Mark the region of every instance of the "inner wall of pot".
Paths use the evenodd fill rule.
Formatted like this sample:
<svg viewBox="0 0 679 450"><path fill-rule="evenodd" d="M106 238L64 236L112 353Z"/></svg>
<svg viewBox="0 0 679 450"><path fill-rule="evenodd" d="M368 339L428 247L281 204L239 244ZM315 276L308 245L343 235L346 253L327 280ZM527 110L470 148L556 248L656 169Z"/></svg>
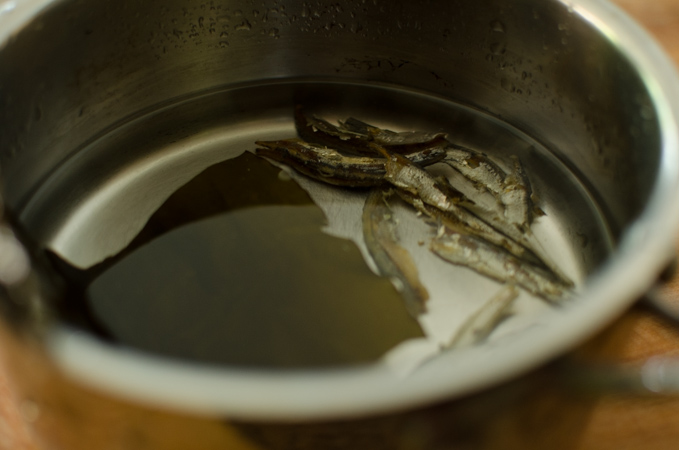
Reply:
<svg viewBox="0 0 679 450"><path fill-rule="evenodd" d="M555 154L591 191L615 235L641 211L651 191L659 160L659 127L649 95L638 74L615 46L562 3L525 1L388 1L322 2L270 1L160 1L105 0L56 2L11 39L0 52L0 158L7 204L19 213L44 180L77 151L119 124L167 103L231 86L269 80L300 79L364 82L405 87L448 99L497 117L529 135Z"/></svg>

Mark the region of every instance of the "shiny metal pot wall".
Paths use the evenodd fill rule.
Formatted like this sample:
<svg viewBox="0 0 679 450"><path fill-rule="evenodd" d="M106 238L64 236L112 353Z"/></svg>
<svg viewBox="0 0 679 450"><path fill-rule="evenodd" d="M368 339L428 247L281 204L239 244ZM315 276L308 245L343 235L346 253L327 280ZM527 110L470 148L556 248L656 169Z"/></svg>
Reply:
<svg viewBox="0 0 679 450"><path fill-rule="evenodd" d="M450 98L503 118L551 148L591 183L619 229L638 214L647 200L658 171L659 153L636 150L660 146L658 117L639 69L631 64L620 48L587 21L587 17L559 2L514 1L510 2L356 2L343 5L297 2L251 4L247 2L98 2L86 7L80 2L28 2L48 4L44 12L28 24L19 26L2 52L2 159L9 203L20 207L44 177L77 148L118 121L170 99L220 87L256 81L306 77L379 82L402 85Z"/></svg>
<svg viewBox="0 0 679 450"><path fill-rule="evenodd" d="M66 1L28 0L0 3L0 161L5 205L20 216L42 184L90 143L125 122L167 104L232 87L308 80L399 87L452 101L497 118L526 133L551 152L590 192L619 245L588 283L575 307L555 314L548 329L530 330L489 357L476 355L473 364L443 356L405 380L372 368L287 375L192 366L113 349L56 323L42 337L46 359L78 380L130 398L202 413L264 418L338 417L404 408L486 387L546 360L586 337L617 315L650 285L672 252L674 231L679 228L677 123L679 90L671 64L642 31L615 8L602 1L468 1L464 0L315 2L275 1ZM236 98L226 107L252 116L266 99L256 93L250 98ZM89 182L81 179L59 198L66 208ZM26 225L40 239L46 225L36 218ZM108 155L104 165L129 156L130 149ZM101 167L94 163L85 173L97 174ZM6 265L11 253L0 255Z"/></svg>

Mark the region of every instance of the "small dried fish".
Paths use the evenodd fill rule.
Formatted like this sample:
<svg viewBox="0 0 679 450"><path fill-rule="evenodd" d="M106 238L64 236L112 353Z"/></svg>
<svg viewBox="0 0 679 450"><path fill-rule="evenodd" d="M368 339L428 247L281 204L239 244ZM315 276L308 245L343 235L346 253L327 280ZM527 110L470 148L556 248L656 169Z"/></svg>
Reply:
<svg viewBox="0 0 679 450"><path fill-rule="evenodd" d="M480 194L471 198L478 201L476 205L468 208L482 219L500 232L530 251L534 258L530 258L531 262L536 263L552 271L563 284L572 288L574 284L552 259L532 233L530 227L536 215L544 215L541 209L534 205L531 184L518 157L512 156L514 170L508 175L497 164L484 154L452 143L444 161L461 176L450 179L455 187L464 186L464 179L478 187ZM501 204L501 209L478 208L486 194L490 194ZM516 256L523 257L522 255L508 248ZM462 192L469 196L468 190ZM485 204L489 204L491 200L486 200Z"/></svg>
<svg viewBox="0 0 679 450"><path fill-rule="evenodd" d="M448 142L443 133L409 132L396 132L379 128L356 119L350 118L336 126L318 117L305 115L301 106L297 106L295 110L295 124L299 137L310 143L326 146L348 154L372 156L377 156L373 147L368 144L373 143L387 148L392 152L407 155L414 153L423 153L427 156L426 160L430 165L441 160L446 156L446 149Z"/></svg>
<svg viewBox="0 0 679 450"><path fill-rule="evenodd" d="M541 260L529 249L503 234L464 208L457 208L454 212L441 210L425 203L420 199L408 192L401 190L397 190L398 195L405 201L415 207L418 211L435 220L437 224L443 225L450 230L475 236L503 248L518 258L525 260L539 266L543 265Z"/></svg>
<svg viewBox="0 0 679 450"><path fill-rule="evenodd" d="M349 118L344 121L340 121L340 127L345 130L366 136L371 141L380 146L385 147L394 153L407 154L422 148L447 147L449 143L446 138L446 133L433 133L418 131L395 132L387 129L382 129L366 123L354 118Z"/></svg>
<svg viewBox="0 0 679 450"><path fill-rule="evenodd" d="M306 116L301 106L296 106L294 114L295 126L299 137L308 142L314 144L333 148L337 150L351 154L359 154L363 155L374 156L374 152L367 148L368 136L362 133L355 132L335 126L323 119L313 116Z"/></svg>
<svg viewBox="0 0 679 450"><path fill-rule="evenodd" d="M468 195L473 195L472 199L480 199L475 202L485 210L478 211L481 216L515 239L519 239L520 233L527 230L531 225L535 208L532 202L532 188L518 157L512 155L513 165L513 170L509 175L486 155L457 145L451 144L444 162L450 166L456 173L451 180L451 184ZM459 185L465 187L463 190ZM495 200L494 204L491 199Z"/></svg>
<svg viewBox="0 0 679 450"><path fill-rule="evenodd" d="M501 196L502 202L505 206L505 218L509 223L514 225L522 231L527 231L532 223L534 208L532 201L532 188L520 161L517 156L512 156L513 163L514 167L512 172L505 179L505 186Z"/></svg>
<svg viewBox="0 0 679 450"><path fill-rule="evenodd" d="M444 148L426 148L419 150L415 151L411 151L404 155L404 157L419 167L424 167L429 166L436 163L440 161L444 158L446 153Z"/></svg>
<svg viewBox="0 0 679 450"><path fill-rule="evenodd" d="M551 272L522 260L503 249L476 237L442 229L432 241L429 248L437 255L446 261L471 268L481 274L502 282L513 283L529 292L553 303L558 303L566 297L571 288L559 280Z"/></svg>
<svg viewBox="0 0 679 450"><path fill-rule="evenodd" d="M468 179L499 197L503 193L506 175L504 171L493 161L485 155L479 152L454 144L450 144L448 148L448 152L444 161L454 169L458 171Z"/></svg>
<svg viewBox="0 0 679 450"><path fill-rule="evenodd" d="M368 196L363 211L362 222L365 244L381 275L390 279L403 297L408 311L414 318L426 311L425 304L430 295L420 281L417 268L410 254L398 243L397 231L397 225L393 218L393 213L387 202L393 192L375 188Z"/></svg>
<svg viewBox="0 0 679 450"><path fill-rule="evenodd" d="M513 285L509 284L504 286L471 316L464 323L445 347L446 348L457 348L464 347L476 344L487 338L497 326L507 315L514 301L519 295L518 289Z"/></svg>
<svg viewBox="0 0 679 450"><path fill-rule="evenodd" d="M382 147L373 145L376 151L380 153L386 160L385 169L386 169L385 180L395 186L408 192L422 200L425 203L433 206L443 211L454 211L458 209L455 204L455 199L460 201L465 198L462 194L456 191L451 187L444 184L425 170L413 164L407 159L400 155L391 153Z"/></svg>
<svg viewBox="0 0 679 450"><path fill-rule="evenodd" d="M257 146L256 154L289 166L303 174L323 182L339 186L360 187L378 186L384 183L384 176L386 172L384 159L380 158L360 157L343 155L335 150L316 145L310 144L298 139L288 139L275 141L256 141Z"/></svg>
<svg viewBox="0 0 679 450"><path fill-rule="evenodd" d="M490 218L502 218L505 214L505 207L500 198L485 187L479 183L471 180L452 167L447 176L450 185L462 193L475 204L469 208L471 211L483 216Z"/></svg>
<svg viewBox="0 0 679 450"><path fill-rule="evenodd" d="M255 151L258 155L267 157L275 161L291 166L303 174L324 182L341 186L358 187L377 186L384 182L382 178L386 174L385 161L382 157L356 156L343 154L333 149L316 144L312 144L298 139L287 139L274 141L259 141L255 143L261 147ZM405 157L408 161L417 166L426 166L434 163L441 159L445 152L436 152L428 149L411 153Z"/></svg>
<svg viewBox="0 0 679 450"><path fill-rule="evenodd" d="M443 181L433 176L428 172L416 166L400 155L390 154L382 148L377 149L387 158L385 179L398 188L399 195L406 201L414 206L423 213L438 220L453 230L463 233L468 233L487 240L496 245L503 247L516 256L539 264L540 260L532 251L496 229L473 213L469 211L468 207L473 206L464 195Z"/></svg>

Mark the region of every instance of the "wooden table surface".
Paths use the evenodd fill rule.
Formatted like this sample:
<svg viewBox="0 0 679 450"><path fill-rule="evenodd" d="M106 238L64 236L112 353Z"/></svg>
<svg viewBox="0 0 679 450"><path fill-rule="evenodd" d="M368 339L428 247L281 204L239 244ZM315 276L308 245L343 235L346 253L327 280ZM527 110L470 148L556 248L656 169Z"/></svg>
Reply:
<svg viewBox="0 0 679 450"><path fill-rule="evenodd" d="M646 397L610 394L574 395L572 391L550 378L553 372L547 366L516 382L525 388L511 392L521 392L503 402L503 392L491 392L467 401L460 401L439 405L413 414L407 422L419 439L409 446L406 438L397 448L424 450L423 441L433 450L465 448L501 450L506 449L614 449L618 450L679 449L679 397ZM635 306L606 330L572 353L575 357L593 360L630 363L655 355L679 355L679 327L665 321L642 306ZM679 0L614 0L654 36L679 66ZM36 450L30 425L36 412L30 403L20 402L0 366L0 450ZM258 441L282 441L281 436L291 434L291 426L261 428L250 427L249 433L258 435ZM679 300L679 280L673 280L667 288L667 294ZM469 424L452 432L445 426L452 421ZM323 424L308 428L310 435L326 432ZM344 430L349 433L358 427L354 424ZM381 443L378 448L392 448ZM314 448L302 445L293 448ZM270 448L284 448L273 444Z"/></svg>

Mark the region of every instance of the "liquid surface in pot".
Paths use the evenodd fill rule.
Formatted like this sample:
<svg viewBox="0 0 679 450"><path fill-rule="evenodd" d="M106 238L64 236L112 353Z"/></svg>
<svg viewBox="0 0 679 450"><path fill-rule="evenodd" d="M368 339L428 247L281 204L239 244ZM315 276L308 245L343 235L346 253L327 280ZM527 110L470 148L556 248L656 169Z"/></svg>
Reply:
<svg viewBox="0 0 679 450"><path fill-rule="evenodd" d="M326 220L323 212L292 179L279 179L280 170L247 151L241 156L211 166L170 196L149 220L143 230L127 248L104 264L110 266L94 279L87 290L87 297L96 316L116 342L163 355L207 362L258 367L316 367L328 365L348 365L374 361L403 340L423 336L418 323L408 315L397 292L388 280L374 274L365 263L355 243L321 232Z"/></svg>
<svg viewBox="0 0 679 450"><path fill-rule="evenodd" d="M393 208L403 245L412 255L431 298L418 324L409 318L389 282L370 273L362 258L361 213L366 195L325 186L292 173L306 193L293 194L294 201L239 208L216 216L204 213L198 221L180 227L129 254L91 285L93 312L114 337L130 346L166 355L221 364L279 367L349 364L376 360L397 343L424 333L434 347L448 340L471 315L500 288L498 283L462 267L442 263L422 243L431 239L431 227L403 206ZM547 149L518 130L486 114L443 99L388 86L319 82L283 82L222 90L172 102L139 115L102 134L64 163L36 194L21 216L36 236L74 265L86 268L116 254L145 233L145 224L170 196L203 171L254 149L256 140L286 139L296 136L293 120L294 105L303 104L312 112L330 120L352 116L391 130L445 132L451 141L492 155L502 166L518 155L528 172L540 208L547 214L535 222L532 232L571 278L580 284L605 257L610 247L609 235L599 210L581 183ZM552 308L543 300L522 291L510 316L492 333L489 342L540 324L541 316ZM226 204L236 205L243 193L257 192L244 176L228 176L229 187L221 191ZM260 276L257 263L269 259L285 260L285 254L291 254L289 265L272 279ZM319 249L311 249L294 230L319 228L323 215L329 220L324 233L317 233ZM182 206L198 207L209 191L188 191ZM127 280L150 281L135 294L125 291ZM200 306L193 294L207 286L216 286ZM224 254L236 254L256 267L248 270ZM251 287L264 304L249 302L244 292ZM338 292L348 284L362 287L349 296ZM275 292L292 301L289 305L276 304ZM181 277L177 270L189 260L195 262ZM295 346L301 352L291 359L283 353ZM294 182L275 179L272 185L290 186ZM150 273L169 268L159 279ZM261 235L273 236L271 240L257 242ZM227 273L227 281L221 284L219 273ZM344 274L330 275L336 265ZM243 241L227 239L237 233ZM352 332L345 335L339 324ZM321 297L329 303L313 301Z"/></svg>

